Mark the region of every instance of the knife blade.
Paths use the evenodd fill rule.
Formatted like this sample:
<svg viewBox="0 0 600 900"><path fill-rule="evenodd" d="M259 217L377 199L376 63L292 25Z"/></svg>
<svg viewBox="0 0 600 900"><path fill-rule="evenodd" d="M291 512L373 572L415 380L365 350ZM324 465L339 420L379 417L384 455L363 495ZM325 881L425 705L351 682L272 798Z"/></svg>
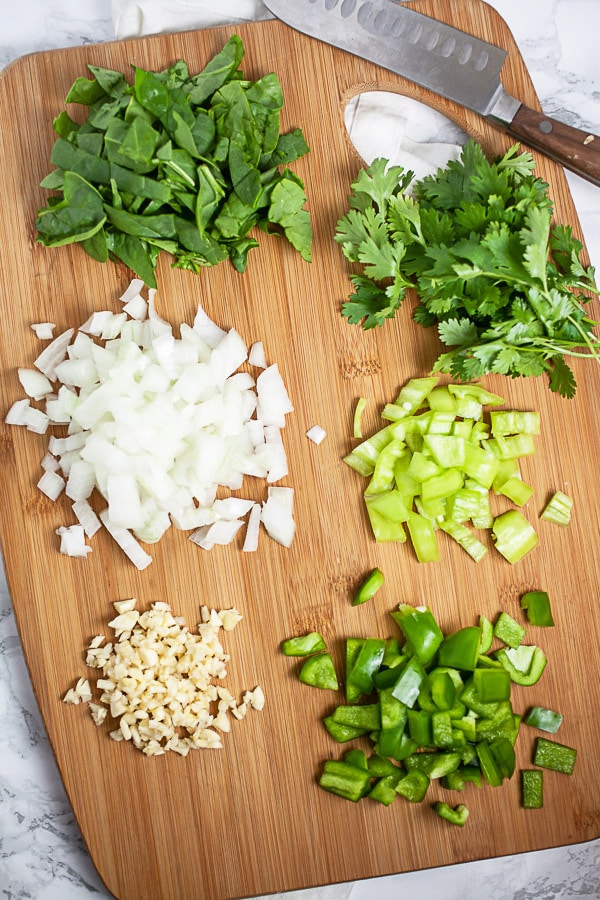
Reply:
<svg viewBox="0 0 600 900"><path fill-rule="evenodd" d="M501 71L508 52L499 47L392 0L262 0L273 15L294 29L380 66L436 94L476 112L496 127L544 154L591 183L600 186L600 137L565 124L527 106L505 90L501 80Z"/></svg>

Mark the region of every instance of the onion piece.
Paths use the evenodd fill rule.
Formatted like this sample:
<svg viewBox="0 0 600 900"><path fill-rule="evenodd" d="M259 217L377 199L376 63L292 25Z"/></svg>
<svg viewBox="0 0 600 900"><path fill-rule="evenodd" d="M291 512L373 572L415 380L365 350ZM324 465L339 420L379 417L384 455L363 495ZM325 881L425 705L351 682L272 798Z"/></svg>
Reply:
<svg viewBox="0 0 600 900"><path fill-rule="evenodd" d="M258 548L259 537L261 517L261 505L255 502L252 507L248 518L244 543L242 548L243 552L256 552Z"/></svg>
<svg viewBox="0 0 600 900"><path fill-rule="evenodd" d="M26 394L34 400L40 400L53 391L52 384L48 378L40 370L25 368L18 368L18 378Z"/></svg>
<svg viewBox="0 0 600 900"><path fill-rule="evenodd" d="M226 332L212 320L199 304L197 310L193 324L193 330L198 333L210 348L214 349L224 337Z"/></svg>
<svg viewBox="0 0 600 900"><path fill-rule="evenodd" d="M271 485L268 489L268 497L262 508L261 520L270 537L285 547L291 546L295 533L295 525L293 514L294 488Z"/></svg>
<svg viewBox="0 0 600 900"><path fill-rule="evenodd" d="M65 480L56 472L50 470L46 470L37 483L37 488L52 500L55 501L60 495L65 488Z"/></svg>
<svg viewBox="0 0 600 900"><path fill-rule="evenodd" d="M251 365L262 369L266 369L268 364L266 358L263 343L262 341L256 341L251 346L249 352L248 360Z"/></svg>
<svg viewBox="0 0 600 900"><path fill-rule="evenodd" d="M35 367L38 369L52 381L55 381L55 369L58 364L63 361L66 355L67 348L76 329L71 327L58 336L39 354L34 363Z"/></svg>
<svg viewBox="0 0 600 900"><path fill-rule="evenodd" d="M37 338L41 340L52 340L56 324L49 322L32 323L31 328L34 332Z"/></svg>
<svg viewBox="0 0 600 900"><path fill-rule="evenodd" d="M306 433L306 437L317 445L321 443L325 438L327 434L325 430L319 425L313 425Z"/></svg>
<svg viewBox="0 0 600 900"><path fill-rule="evenodd" d="M88 553L92 552L92 548L86 545L84 528L80 525L73 525L69 526L61 526L56 530L56 534L61 537L60 546L60 551L62 554L77 558L87 558Z"/></svg>
<svg viewBox="0 0 600 900"><path fill-rule="evenodd" d="M260 373L256 383L258 399L257 416L265 425L275 425L281 428L285 426L285 416L295 410L292 404L277 364L272 364Z"/></svg>
<svg viewBox="0 0 600 900"><path fill-rule="evenodd" d="M110 520L107 508L99 512L99 517L102 523L108 532L128 558L139 570L143 570L149 566L152 562L152 557L144 551L131 532L126 529L114 526Z"/></svg>

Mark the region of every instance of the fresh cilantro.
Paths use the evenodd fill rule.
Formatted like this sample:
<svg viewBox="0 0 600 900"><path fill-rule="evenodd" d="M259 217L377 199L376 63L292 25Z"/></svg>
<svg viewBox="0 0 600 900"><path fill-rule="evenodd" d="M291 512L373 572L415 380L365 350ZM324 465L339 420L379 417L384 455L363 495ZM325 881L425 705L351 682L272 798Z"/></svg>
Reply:
<svg viewBox="0 0 600 900"><path fill-rule="evenodd" d="M309 151L300 128L281 135L279 119L284 100L279 80L273 72L255 81L245 79L239 67L244 55L244 42L235 34L195 77L181 59L160 73L134 67L133 85L120 73L90 65L91 79L76 78L65 100L87 107L87 120L80 126L63 110L53 122L57 138L49 160L56 167L42 182L42 187L58 192L38 214L36 224L39 242L49 247L78 242L96 261L121 260L150 286L156 287L155 270L160 251L171 253L174 267L196 271L228 259L238 272L245 271L249 251L259 244L250 233L255 227L283 235L307 262L311 260L312 231L303 182L286 167ZM390 176L385 176L379 192L385 196Z"/></svg>
<svg viewBox="0 0 600 900"><path fill-rule="evenodd" d="M348 213L338 221L335 238L347 259L363 268L351 276L354 290L342 307L342 314L351 323L370 329L393 317L410 290L418 296L413 319L423 327L436 327L444 349L433 366L433 372L445 372L465 382L492 372L514 377L547 375L550 389L564 397L574 397L576 381L567 359L588 355L600 362L600 341L592 329L598 324L585 313L592 294L598 294L594 270L581 262L582 243L574 237L571 226L553 223L553 206L546 183L535 176L533 156L516 145L490 163L479 144L470 139L464 146L459 159L417 182L411 173L380 158L359 173L352 186Z"/></svg>

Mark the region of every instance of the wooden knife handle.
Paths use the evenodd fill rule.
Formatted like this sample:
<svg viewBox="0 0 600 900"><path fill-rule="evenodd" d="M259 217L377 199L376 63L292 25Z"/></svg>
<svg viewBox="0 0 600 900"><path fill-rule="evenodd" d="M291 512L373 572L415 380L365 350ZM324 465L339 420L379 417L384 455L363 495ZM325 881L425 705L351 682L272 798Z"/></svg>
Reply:
<svg viewBox="0 0 600 900"><path fill-rule="evenodd" d="M521 104L507 130L509 134L548 156L591 183L600 186L600 137L561 123L543 114Z"/></svg>

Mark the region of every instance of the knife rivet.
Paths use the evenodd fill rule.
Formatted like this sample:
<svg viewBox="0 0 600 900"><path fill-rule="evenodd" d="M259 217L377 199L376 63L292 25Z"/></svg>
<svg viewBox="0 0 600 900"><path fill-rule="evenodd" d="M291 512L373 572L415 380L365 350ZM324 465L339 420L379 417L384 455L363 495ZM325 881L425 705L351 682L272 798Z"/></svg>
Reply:
<svg viewBox="0 0 600 900"><path fill-rule="evenodd" d="M539 129L542 133L548 134L553 131L552 123L547 120L543 120L539 125Z"/></svg>

